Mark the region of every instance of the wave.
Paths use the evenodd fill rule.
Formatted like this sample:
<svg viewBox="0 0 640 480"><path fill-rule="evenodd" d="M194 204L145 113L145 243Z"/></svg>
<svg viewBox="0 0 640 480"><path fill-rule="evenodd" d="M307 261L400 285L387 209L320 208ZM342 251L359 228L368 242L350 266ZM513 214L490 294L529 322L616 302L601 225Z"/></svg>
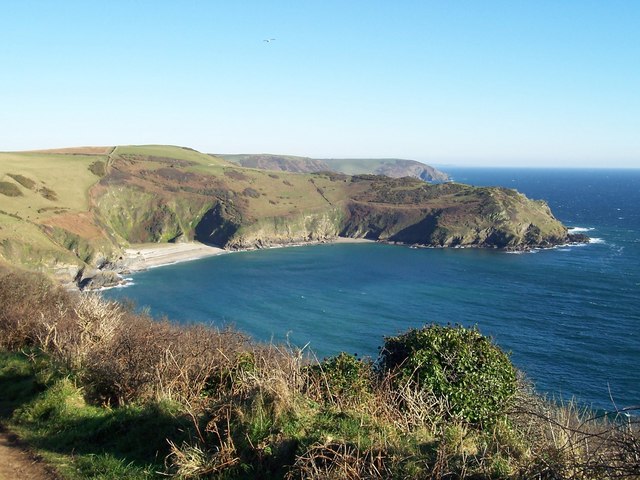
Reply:
<svg viewBox="0 0 640 480"><path fill-rule="evenodd" d="M607 243L604 239L595 237L590 237L588 243L572 243L560 244L552 247L540 249L536 248L528 250L522 250L506 251L503 253L519 255L523 254L533 254L538 253L542 251L558 251L567 252L572 250L573 248L584 247L591 244L605 244ZM581 227L575 227L581 229L580 231L588 231L595 230L592 228L586 229Z"/></svg>
<svg viewBox="0 0 640 480"><path fill-rule="evenodd" d="M581 227L575 226L577 227L572 227L568 228L568 232L571 233L579 233L592 231L595 229L592 227Z"/></svg>
<svg viewBox="0 0 640 480"><path fill-rule="evenodd" d="M109 286L104 286L96 289L90 290L93 292L100 292L108 290L115 289L125 288L129 286L135 285L135 283L132 278L122 278L123 282L118 284Z"/></svg>

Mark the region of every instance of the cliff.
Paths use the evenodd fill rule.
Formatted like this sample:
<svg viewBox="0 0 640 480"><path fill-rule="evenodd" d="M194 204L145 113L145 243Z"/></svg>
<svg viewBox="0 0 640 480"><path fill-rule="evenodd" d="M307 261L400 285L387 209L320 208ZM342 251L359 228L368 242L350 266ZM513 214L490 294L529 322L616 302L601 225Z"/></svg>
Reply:
<svg viewBox="0 0 640 480"><path fill-rule="evenodd" d="M516 191L502 188L479 188L455 183L429 184L415 178L392 178L375 175L347 175L328 172L318 173L277 172L243 167L187 148L162 146L122 146L103 150L43 152L0 154L0 180L12 185L13 197L1 192L4 207L0 213L0 255L8 262L53 272L66 279L81 282L95 269L106 271L116 268L123 249L131 244L175 242L195 240L229 249L259 248L273 245L326 241L342 236L436 247L464 246L515 249L547 247L579 239L570 237L565 227L555 219L545 202L531 200Z"/></svg>

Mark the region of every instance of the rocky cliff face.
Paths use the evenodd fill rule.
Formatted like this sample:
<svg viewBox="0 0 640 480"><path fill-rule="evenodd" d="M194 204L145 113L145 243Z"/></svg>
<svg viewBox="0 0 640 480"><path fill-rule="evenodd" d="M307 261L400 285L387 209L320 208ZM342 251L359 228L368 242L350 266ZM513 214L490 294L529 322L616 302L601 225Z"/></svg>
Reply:
<svg viewBox="0 0 640 480"><path fill-rule="evenodd" d="M318 212L302 212L284 217L269 217L241 227L222 244L227 248L238 249L267 247L277 245L284 245L328 241L336 238L341 233L341 227L344 222L344 211L340 208L331 208Z"/></svg>

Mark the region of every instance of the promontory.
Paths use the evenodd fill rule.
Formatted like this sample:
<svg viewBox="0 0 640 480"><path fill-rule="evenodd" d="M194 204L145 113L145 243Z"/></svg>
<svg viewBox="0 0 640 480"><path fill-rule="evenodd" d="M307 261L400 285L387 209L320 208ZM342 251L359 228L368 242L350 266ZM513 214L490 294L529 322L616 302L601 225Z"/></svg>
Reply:
<svg viewBox="0 0 640 480"><path fill-rule="evenodd" d="M554 216L544 201L529 199L515 190L498 187L474 187L453 182L431 183L410 176L398 178L383 175L339 173L335 171L305 173L244 167L221 156L204 154L185 147L150 145L146 146L89 147L30 152L0 153L0 260L32 269L47 271L66 281L79 281L89 271L113 272L125 249L137 244L197 241L229 250L257 248L280 245L331 241L340 236L433 247L479 247L518 250L549 247L577 240Z"/></svg>

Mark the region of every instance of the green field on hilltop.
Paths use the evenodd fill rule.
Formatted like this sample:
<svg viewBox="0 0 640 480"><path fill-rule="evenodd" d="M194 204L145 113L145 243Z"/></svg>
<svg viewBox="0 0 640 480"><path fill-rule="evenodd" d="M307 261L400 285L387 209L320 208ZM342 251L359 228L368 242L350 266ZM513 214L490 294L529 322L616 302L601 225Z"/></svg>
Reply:
<svg viewBox="0 0 640 480"><path fill-rule="evenodd" d="M177 146L165 145L130 145L126 146L117 146L113 153L121 155L131 155L152 156L164 158L168 158L190 162L201 165L205 165L214 164L214 165L227 164L227 162L222 159L196 151L190 148Z"/></svg>
<svg viewBox="0 0 640 480"><path fill-rule="evenodd" d="M36 153L0 153L0 181L15 183L22 195L15 197L0 196L1 210L32 220L46 218L55 209L66 209L74 211L85 211L89 209L88 189L100 179L90 170L90 166L96 162L106 162L107 156L100 155L87 155ZM18 175L34 183L22 181L28 186L20 184Z"/></svg>

